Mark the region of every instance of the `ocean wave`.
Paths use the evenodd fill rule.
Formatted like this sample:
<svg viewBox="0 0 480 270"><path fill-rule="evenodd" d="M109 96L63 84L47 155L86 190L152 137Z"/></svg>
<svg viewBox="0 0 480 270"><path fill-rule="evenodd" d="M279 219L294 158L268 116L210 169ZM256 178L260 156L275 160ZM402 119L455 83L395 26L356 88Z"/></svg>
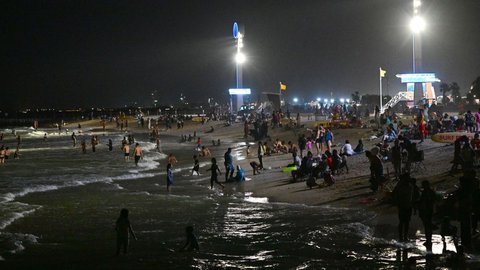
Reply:
<svg viewBox="0 0 480 270"><path fill-rule="evenodd" d="M5 207L4 209L8 209L9 212L1 212L2 214L2 218L0 221L0 230L4 229L11 224L16 220L24 217L30 214L31 214L41 207L42 206L34 206L22 203L16 202L12 203L2 203L2 208Z"/></svg>

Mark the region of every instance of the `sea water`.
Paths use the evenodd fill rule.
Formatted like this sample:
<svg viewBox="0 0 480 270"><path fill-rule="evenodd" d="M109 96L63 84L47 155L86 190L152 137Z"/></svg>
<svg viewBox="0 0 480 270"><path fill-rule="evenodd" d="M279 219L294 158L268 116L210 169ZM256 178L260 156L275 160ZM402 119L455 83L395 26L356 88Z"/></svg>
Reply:
<svg viewBox="0 0 480 270"><path fill-rule="evenodd" d="M387 239L372 238L372 229L366 225L376 215L361 209L354 209L299 205L282 203L269 203L267 198L256 198L242 191L241 185L231 183L224 191L217 186L212 191L209 187L209 175L202 169L204 175L190 176L191 166L175 167L175 178L172 193L167 195L163 181L155 181L164 178L166 155L156 149L155 144L139 136L138 141L143 149L144 157L137 168L132 161L125 163L120 148L121 142L125 134L118 132L77 132L77 148L72 147L71 132L59 134L54 128L37 131L27 128L14 131L22 137L20 160L12 160L13 154L0 169L0 254L23 252L30 245L34 245L42 241L39 237L29 232L11 233L8 229L10 225L46 206L22 203L18 200L27 194L41 192L60 192L66 188L74 188L96 183L103 183L112 187L107 191L129 199L129 208L136 209L137 216L152 216L147 220L135 220L136 233L141 238L157 237L165 240L159 245L166 250L163 262L168 265L173 252L183 240L183 230L186 225L194 225L202 251L193 254L191 261L182 261L183 265L174 264L178 268L191 267L200 269L219 268L246 269L299 269L344 268L367 269L391 266L395 258L396 244ZM166 153L173 152L179 157L191 158L193 145L177 143L174 138L164 137L162 141L162 151ZM87 155L81 153L80 142L85 139L88 145L92 135L97 135L100 141L95 154L89 147ZM16 141L13 136L7 136L1 143L15 150ZM114 150L109 152L106 144L109 138L113 140ZM153 179L148 185L134 184L146 180ZM162 206L160 207L144 207L150 203ZM9 133L13 131L7 129L0 132ZM98 205L99 210L108 206ZM47 141L42 139L47 132ZM203 168L208 162L202 162Z"/></svg>

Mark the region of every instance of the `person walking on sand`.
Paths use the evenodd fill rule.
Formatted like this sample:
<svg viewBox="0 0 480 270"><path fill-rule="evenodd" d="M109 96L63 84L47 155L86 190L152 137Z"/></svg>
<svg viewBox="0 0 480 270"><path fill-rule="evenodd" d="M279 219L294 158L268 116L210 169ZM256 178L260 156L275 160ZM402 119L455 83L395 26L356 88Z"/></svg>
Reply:
<svg viewBox="0 0 480 270"><path fill-rule="evenodd" d="M138 166L138 162L143 158L143 155L142 150L139 144L140 143L136 143L134 150L134 157L135 165Z"/></svg>
<svg viewBox="0 0 480 270"><path fill-rule="evenodd" d="M211 180L210 178L211 189L213 189L214 182L215 183L216 183L222 187L223 189L224 187L225 186L218 182L218 177L217 172L218 170L218 174L222 175L221 174L221 172L218 166L215 158L212 158L211 160L212 164L211 167L206 171L211 171Z"/></svg>
<svg viewBox="0 0 480 270"><path fill-rule="evenodd" d="M315 143L317 152L317 155L323 154L324 152L325 134L325 130L322 124L317 126Z"/></svg>
<svg viewBox="0 0 480 270"><path fill-rule="evenodd" d="M172 165L173 164L169 163L167 165L167 179L166 177L167 183L167 192L170 192L171 190L171 185L173 185L173 172Z"/></svg>
<svg viewBox="0 0 480 270"><path fill-rule="evenodd" d="M122 148L124 155L124 160L127 161L129 160L129 154L130 156L129 149L130 149L128 143L126 144L124 144Z"/></svg>
<svg viewBox="0 0 480 270"><path fill-rule="evenodd" d="M334 138L333 133L329 128L327 128L325 134L325 140L328 152L332 152L332 147L334 142Z"/></svg>
<svg viewBox="0 0 480 270"><path fill-rule="evenodd" d="M120 251L123 247L123 253L127 255L129 244L129 237L131 234L136 241L138 239L137 238L133 230L128 217L129 213L128 209L123 208L120 212L120 215L116 222L116 226L115 228L117 236L117 244L116 253L117 257L120 253Z"/></svg>

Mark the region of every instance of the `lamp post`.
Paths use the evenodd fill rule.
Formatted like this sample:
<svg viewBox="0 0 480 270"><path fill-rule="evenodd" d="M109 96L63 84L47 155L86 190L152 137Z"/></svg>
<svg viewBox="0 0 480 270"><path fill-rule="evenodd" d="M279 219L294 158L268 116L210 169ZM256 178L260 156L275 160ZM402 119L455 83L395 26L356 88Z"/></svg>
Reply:
<svg viewBox="0 0 480 270"><path fill-rule="evenodd" d="M236 48L237 48L235 56L236 70L236 87L237 89L242 88L242 66L246 59L245 55L242 53L243 43L243 35L238 29L238 24L235 22L233 26L233 36L236 41ZM241 95L236 95L236 100L237 108L241 106L243 103L243 96ZM231 98L231 112L233 113L234 109L233 108L232 96Z"/></svg>
<svg viewBox="0 0 480 270"><path fill-rule="evenodd" d="M413 0L413 16L410 22L410 28L412 32L412 69L413 73L421 72L422 68L422 55L421 36L421 32L425 30L426 23L424 19L420 15L420 11L419 11L421 4L421 0ZM421 83L414 83L414 102L420 100L424 97L423 88Z"/></svg>

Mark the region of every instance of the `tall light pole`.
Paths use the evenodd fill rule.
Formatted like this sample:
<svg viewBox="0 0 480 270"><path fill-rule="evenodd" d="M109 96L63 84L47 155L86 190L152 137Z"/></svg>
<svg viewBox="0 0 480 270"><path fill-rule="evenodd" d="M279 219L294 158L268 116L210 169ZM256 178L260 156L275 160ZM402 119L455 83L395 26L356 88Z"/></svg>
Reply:
<svg viewBox="0 0 480 270"><path fill-rule="evenodd" d="M420 14L420 6L422 5L421 0L412 0L413 6L413 16L410 22L410 28L412 32L412 73L422 72L422 55L421 36L421 32L425 30L426 25L424 20ZM414 99L415 101L419 100L423 98L423 88L421 83L414 83Z"/></svg>
<svg viewBox="0 0 480 270"><path fill-rule="evenodd" d="M235 22L233 26L233 36L236 41L236 48L237 48L235 56L236 70L236 87L237 89L242 88L243 83L242 80L242 66L246 59L245 55L242 53L243 43L243 34L239 31L238 26L239 25ZM236 107L239 108L243 103L243 96L241 95L236 95ZM233 108L232 96L231 98L231 112L233 113L234 109Z"/></svg>

